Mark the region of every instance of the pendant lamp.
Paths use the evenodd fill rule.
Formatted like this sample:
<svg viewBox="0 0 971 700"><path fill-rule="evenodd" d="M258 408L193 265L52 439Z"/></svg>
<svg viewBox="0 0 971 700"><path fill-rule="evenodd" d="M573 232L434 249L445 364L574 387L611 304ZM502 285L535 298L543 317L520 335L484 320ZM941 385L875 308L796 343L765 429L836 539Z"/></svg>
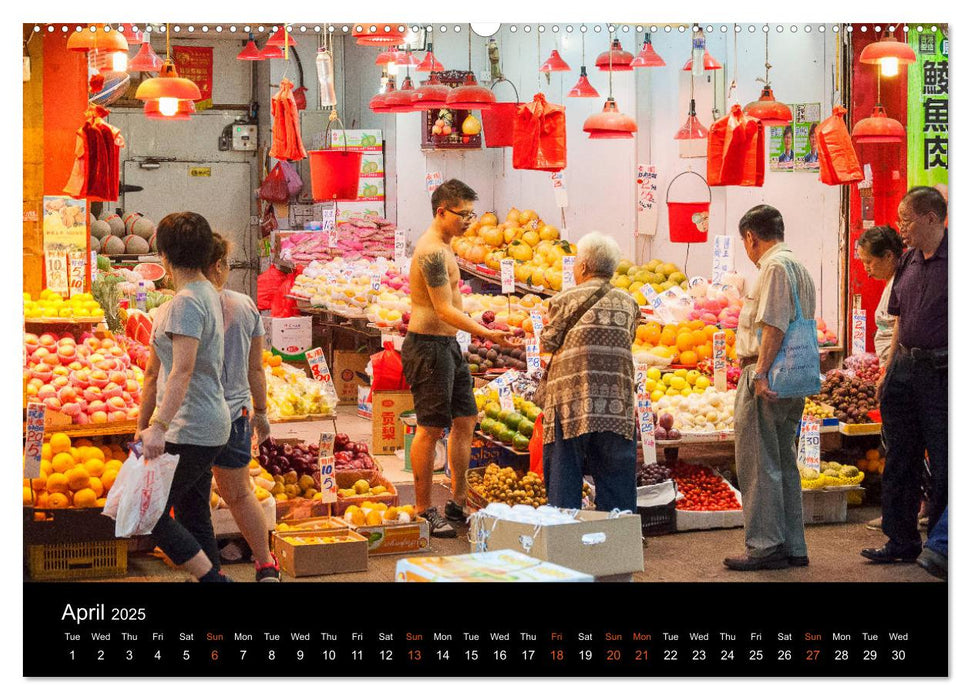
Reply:
<svg viewBox="0 0 971 700"><path fill-rule="evenodd" d="M587 98L599 98L599 94L589 81L586 70L585 61L585 36L581 35L582 48L581 59L583 65L581 65L579 78L575 86L571 89L567 95L568 97Z"/></svg>
<svg viewBox="0 0 971 700"><path fill-rule="evenodd" d="M157 99L157 110L161 117L174 118L182 111L187 116L178 118L187 118L194 110L194 104L190 110L180 103L187 100L193 102L202 98L199 88L193 81L179 77L175 65L170 56L170 40L168 26L166 24L166 59L160 69L158 77L148 79L139 84L135 98L146 102L145 111L147 117L150 113L154 119L155 108L149 109L148 101Z"/></svg>
<svg viewBox="0 0 971 700"><path fill-rule="evenodd" d="M377 58L375 60L375 65L387 65L393 63L395 57L396 51L392 50L385 50L378 54Z"/></svg>
<svg viewBox="0 0 971 700"><path fill-rule="evenodd" d="M674 140L706 139L709 131L700 121L696 116L695 105L695 100L691 98L688 117L684 124L674 136Z"/></svg>
<svg viewBox="0 0 971 700"><path fill-rule="evenodd" d="M637 129L636 121L627 115L620 112L612 95L613 49L608 57L609 87L609 96L606 101L602 112L591 115L584 122L583 129L591 139L601 139L632 138ZM633 70L629 65L629 59L627 70ZM615 45L619 47L619 42Z"/></svg>
<svg viewBox="0 0 971 700"><path fill-rule="evenodd" d="M144 32L140 31L133 25L129 25L124 27L121 32L130 47L145 43Z"/></svg>
<svg viewBox="0 0 971 700"><path fill-rule="evenodd" d="M399 29L399 23L363 23L354 23L352 35L357 41L358 45L386 47L399 45L403 43L405 32Z"/></svg>
<svg viewBox="0 0 971 700"><path fill-rule="evenodd" d="M97 63L101 73L112 71L123 72L127 70L127 61L128 43L122 33L113 29L106 31L100 27L90 27L79 32L74 32L68 37L67 50L78 52L93 52L99 56Z"/></svg>
<svg viewBox="0 0 971 700"><path fill-rule="evenodd" d="M634 68L651 67L665 67L666 63L653 47L649 32L645 36L645 41L639 54L632 60L631 65Z"/></svg>
<svg viewBox="0 0 971 700"><path fill-rule="evenodd" d="M161 68L163 61L152 49L148 41L142 43L140 48L136 55L128 61L128 70L131 72L150 72L157 73Z"/></svg>
<svg viewBox="0 0 971 700"><path fill-rule="evenodd" d="M285 57L284 51L280 46L270 45L266 45L261 52L262 59L280 59Z"/></svg>
<svg viewBox="0 0 971 700"><path fill-rule="evenodd" d="M172 114L165 114L160 110L159 100L147 100L142 114L147 118L152 119L181 120L179 121L189 120L192 114L196 112L195 105L192 100L178 100L176 111Z"/></svg>
<svg viewBox="0 0 971 700"><path fill-rule="evenodd" d="M715 59L710 54L706 47L703 62L704 70L715 70L722 69L722 65ZM690 57L682 69L686 71L691 71L692 59Z"/></svg>
<svg viewBox="0 0 971 700"><path fill-rule="evenodd" d="M298 44L294 39L292 34L287 30L285 26L281 26L275 33L270 36L266 43L267 46L275 46L279 47L288 46L295 46Z"/></svg>
<svg viewBox="0 0 971 700"><path fill-rule="evenodd" d="M421 63L415 68L416 72L431 72L436 71L440 72L444 70L444 66L434 56L431 42L427 46L427 52L425 57Z"/></svg>
<svg viewBox="0 0 971 700"><path fill-rule="evenodd" d="M263 56L256 44L252 33L249 34L249 39L242 51L237 56L237 60L248 60L255 61L264 60Z"/></svg>
<svg viewBox="0 0 971 700"><path fill-rule="evenodd" d="M446 99L451 89L439 81L436 75L433 72L429 79L422 85L415 89L415 93L414 106L419 110L423 110L440 109L446 107Z"/></svg>
<svg viewBox="0 0 971 700"><path fill-rule="evenodd" d="M553 49L549 58L540 66L539 71L545 73L569 71L570 69L569 65L564 61L556 49Z"/></svg>
<svg viewBox="0 0 971 700"><path fill-rule="evenodd" d="M377 113L385 113L389 111L386 106L386 101L389 95L393 94L395 90L394 78L389 77L384 90L375 95L369 102L369 106L371 110Z"/></svg>
<svg viewBox="0 0 971 700"><path fill-rule="evenodd" d="M405 51L397 51L394 55L394 64L399 67L410 68L419 66L421 63L417 58L409 49Z"/></svg>
<svg viewBox="0 0 971 700"><path fill-rule="evenodd" d="M906 136L906 130L900 122L888 117L883 105L878 102L875 106L871 116L858 121L854 126L852 132L852 138L859 143L901 143Z"/></svg>
<svg viewBox="0 0 971 700"><path fill-rule="evenodd" d="M887 27L879 41L869 44L863 48L860 57L861 63L880 65L881 75L888 77L897 76L900 65L906 65L916 62L916 56L914 50L907 44L896 40L890 33Z"/></svg>
<svg viewBox="0 0 971 700"><path fill-rule="evenodd" d="M491 109L496 102L495 94L489 89L478 85L475 79L471 64L472 46L471 31L468 31L468 56L469 70L465 77L464 84L449 91L446 101L446 107L450 109L481 110Z"/></svg>
<svg viewBox="0 0 971 700"><path fill-rule="evenodd" d="M612 42L609 50L602 53L598 56L595 63L598 68L603 71L632 71L633 55L629 52L623 50L619 39L615 38Z"/></svg>
<svg viewBox="0 0 971 700"><path fill-rule="evenodd" d="M420 110L414 106L415 92L411 77L407 75L400 88L387 95L384 101L384 109L389 112L396 113L406 113Z"/></svg>
<svg viewBox="0 0 971 700"><path fill-rule="evenodd" d="M792 114L790 109L787 105L776 100L770 84L769 73L771 66L769 62L768 39L768 32L765 36L765 74L764 85L759 99L746 105L743 110L746 115L761 120L765 126L780 126L788 124L792 121Z"/></svg>

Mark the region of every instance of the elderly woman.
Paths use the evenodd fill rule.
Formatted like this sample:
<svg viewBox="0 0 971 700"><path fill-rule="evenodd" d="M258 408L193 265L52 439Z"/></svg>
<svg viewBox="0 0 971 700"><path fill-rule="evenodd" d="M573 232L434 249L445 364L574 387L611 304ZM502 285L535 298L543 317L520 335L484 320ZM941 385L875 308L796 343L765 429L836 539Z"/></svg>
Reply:
<svg viewBox="0 0 971 700"><path fill-rule="evenodd" d="M585 236L578 242L575 269L576 286L552 297L549 307L549 321L541 333L541 350L553 353L549 364L543 401L543 463L549 504L565 508L581 507L583 474L590 474L595 481L596 505L599 510L636 509L636 454L634 410L634 369L631 349L639 319L640 309L630 294L609 285L621 256L618 244L611 238L595 232Z"/></svg>
<svg viewBox="0 0 971 700"><path fill-rule="evenodd" d="M865 271L870 278L887 281L874 315L876 330L874 337L874 346L881 366L887 366L896 318L888 313L888 308L893 281L904 248L902 240L896 230L889 226L876 226L865 231L857 241L857 252Z"/></svg>

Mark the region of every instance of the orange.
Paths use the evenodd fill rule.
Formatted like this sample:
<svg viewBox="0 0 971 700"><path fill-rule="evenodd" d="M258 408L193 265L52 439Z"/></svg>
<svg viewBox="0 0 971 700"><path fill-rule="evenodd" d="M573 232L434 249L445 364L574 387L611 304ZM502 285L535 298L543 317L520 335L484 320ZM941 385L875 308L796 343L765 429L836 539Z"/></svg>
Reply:
<svg viewBox="0 0 971 700"><path fill-rule="evenodd" d="M88 488L90 481L90 475L84 467L75 467L67 472L65 475L67 479L69 488L73 491L77 491Z"/></svg>
<svg viewBox="0 0 971 700"><path fill-rule="evenodd" d="M727 358L731 360L736 360L737 358L736 352L734 346L727 347L726 354Z"/></svg>
<svg viewBox="0 0 971 700"><path fill-rule="evenodd" d="M103 485L100 479L96 477L91 477L89 484L89 489L93 491L96 495L99 499L104 494L105 490Z"/></svg>
<svg viewBox="0 0 971 700"><path fill-rule="evenodd" d="M95 504L97 508L101 508L103 509L106 504L106 498L102 497L102 498L97 499Z"/></svg>
<svg viewBox="0 0 971 700"><path fill-rule="evenodd" d="M36 493L34 505L38 508L49 508L49 495L46 491L44 492Z"/></svg>
<svg viewBox="0 0 971 700"><path fill-rule="evenodd" d="M700 330L704 328L705 324L702 320L698 319L691 321L687 324L691 330Z"/></svg>
<svg viewBox="0 0 971 700"><path fill-rule="evenodd" d="M677 336L676 343L678 350L682 351L682 352L690 350L695 347L696 343L691 332L684 332Z"/></svg>
<svg viewBox="0 0 971 700"><path fill-rule="evenodd" d="M736 336L734 329L725 329L726 343L727 347L728 346L734 345Z"/></svg>
<svg viewBox="0 0 971 700"><path fill-rule="evenodd" d="M46 477L50 475L54 471L50 460L42 459L40 467L41 474Z"/></svg>
<svg viewBox="0 0 971 700"><path fill-rule="evenodd" d="M97 499L96 493L91 488L86 488L75 492L73 499L73 505L80 508L89 507L94 507Z"/></svg>
<svg viewBox="0 0 971 700"><path fill-rule="evenodd" d="M708 340L712 339L715 333L719 331L719 329L717 326L708 324L704 327L704 331Z"/></svg>
<svg viewBox="0 0 971 700"><path fill-rule="evenodd" d="M94 445L89 439L85 438L81 438L74 441L74 446L79 447L90 447Z"/></svg>
<svg viewBox="0 0 971 700"><path fill-rule="evenodd" d="M676 335L678 334L679 330L678 326L671 324L665 324L662 328L662 332L666 331L670 331Z"/></svg>
<svg viewBox="0 0 971 700"><path fill-rule="evenodd" d="M105 472L105 464L102 459L94 458L90 458L84 464L84 469L88 472L89 476L99 477Z"/></svg>
<svg viewBox="0 0 971 700"><path fill-rule="evenodd" d="M273 355L268 359L268 364L272 367L279 367L282 363L282 357L278 355Z"/></svg>
<svg viewBox="0 0 971 700"><path fill-rule="evenodd" d="M707 343L696 347L695 352L699 360L710 359L713 355L712 342Z"/></svg>
<svg viewBox="0 0 971 700"><path fill-rule="evenodd" d="M122 461L117 459L112 459L105 462L105 472L110 471L115 471L116 473L121 469L122 465Z"/></svg>
<svg viewBox="0 0 971 700"><path fill-rule="evenodd" d="M42 450L41 455L43 460L48 460L48 461L52 458L53 454L52 449L49 443L44 443L42 446Z"/></svg>
<svg viewBox="0 0 971 700"><path fill-rule="evenodd" d="M865 458L868 460L880 460L880 455L879 450L875 449L868 449L865 454Z"/></svg>
<svg viewBox="0 0 971 700"><path fill-rule="evenodd" d="M69 452L62 452L61 453L55 454L51 463L55 472L59 473L63 473L74 467L76 462Z"/></svg>
<svg viewBox="0 0 971 700"><path fill-rule="evenodd" d="M35 492L40 491L46 490L46 486L47 480L46 476L42 474L40 477L37 477L30 480L30 484Z"/></svg>
<svg viewBox="0 0 971 700"><path fill-rule="evenodd" d="M636 330L636 340L643 343L648 341L648 334L649 330L647 325L639 325Z"/></svg>
<svg viewBox="0 0 971 700"><path fill-rule="evenodd" d="M82 461L79 453L78 448L72 447L68 451L70 455L73 459L75 463Z"/></svg>
<svg viewBox="0 0 971 700"><path fill-rule="evenodd" d="M106 493L109 491L115 480L117 476L117 471L113 469L106 469L103 475L100 479Z"/></svg>
<svg viewBox="0 0 971 700"><path fill-rule="evenodd" d="M679 363L683 365L689 366L693 366L697 365L698 359L698 355L693 351L689 350L681 353L679 357Z"/></svg>
<svg viewBox="0 0 971 700"><path fill-rule="evenodd" d="M652 321L645 324L646 332L646 336L645 340L649 343L655 345L659 342L661 335L662 329L660 324L654 321Z"/></svg>
<svg viewBox="0 0 971 700"><path fill-rule="evenodd" d="M51 493L48 500L48 507L53 508L68 508L71 504L71 499L64 493Z"/></svg>
<svg viewBox="0 0 971 700"><path fill-rule="evenodd" d="M68 479L64 474L58 473L54 473L46 480L46 490L51 493L60 492L65 492L69 490Z"/></svg>
<svg viewBox="0 0 971 700"><path fill-rule="evenodd" d="M661 345L666 346L673 346L676 342L676 338L675 331L672 329L665 328L660 335L659 341Z"/></svg>
<svg viewBox="0 0 971 700"><path fill-rule="evenodd" d="M55 454L68 451L71 447L71 441L68 435L59 432L52 435L49 442L52 453Z"/></svg>
<svg viewBox="0 0 971 700"><path fill-rule="evenodd" d="M699 329L692 332L693 344L696 347L705 344L708 340L708 336L704 330Z"/></svg>
<svg viewBox="0 0 971 700"><path fill-rule="evenodd" d="M103 461L105 460L105 454L103 450L97 447L92 446L88 448L88 454L86 460L95 459Z"/></svg>
<svg viewBox="0 0 971 700"><path fill-rule="evenodd" d="M34 494L28 485L23 488L23 500L22 504L25 506L30 506L34 505Z"/></svg>

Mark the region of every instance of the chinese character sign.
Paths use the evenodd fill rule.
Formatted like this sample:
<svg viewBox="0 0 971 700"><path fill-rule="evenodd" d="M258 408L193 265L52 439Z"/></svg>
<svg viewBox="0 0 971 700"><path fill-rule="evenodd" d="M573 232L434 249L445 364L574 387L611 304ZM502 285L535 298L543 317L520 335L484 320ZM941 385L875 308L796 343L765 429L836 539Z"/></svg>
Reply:
<svg viewBox="0 0 971 700"><path fill-rule="evenodd" d="M197 111L211 108L213 104L213 47L189 46L176 46L172 48L173 58L180 78L189 79L196 83L201 93L202 99L194 103Z"/></svg>
<svg viewBox="0 0 971 700"><path fill-rule="evenodd" d="M42 449L44 437L46 410L45 403L28 403L27 414L27 421L24 460L24 478L38 478L41 474Z"/></svg>
<svg viewBox="0 0 971 700"><path fill-rule="evenodd" d="M87 202L82 199L77 200L59 196L45 196L43 203L44 210L43 227L43 248L46 261L45 268L45 286L63 295L67 295L70 289L68 262L69 256L73 253L81 253L86 257L89 251L88 214ZM82 287L90 288L86 281L82 279Z"/></svg>
<svg viewBox="0 0 971 700"><path fill-rule="evenodd" d="M908 67L908 112L907 116L908 186L948 184L949 115L949 69L948 42L941 31L933 32L928 28L918 33L913 25L906 39L915 52L918 61Z"/></svg>
<svg viewBox="0 0 971 700"><path fill-rule="evenodd" d="M658 174L656 165L638 164L636 178L637 218L637 234L652 236L656 233L658 219Z"/></svg>
<svg viewBox="0 0 971 700"><path fill-rule="evenodd" d="M720 283L725 273L731 272L734 266L734 257L733 240L731 236L720 235L714 237L712 280L713 283Z"/></svg>

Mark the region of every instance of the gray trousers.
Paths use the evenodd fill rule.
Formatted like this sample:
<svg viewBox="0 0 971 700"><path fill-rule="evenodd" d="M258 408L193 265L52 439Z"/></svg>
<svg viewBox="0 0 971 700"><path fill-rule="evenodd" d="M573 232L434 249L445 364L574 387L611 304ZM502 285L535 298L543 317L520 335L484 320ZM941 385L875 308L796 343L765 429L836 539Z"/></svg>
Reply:
<svg viewBox="0 0 971 700"><path fill-rule="evenodd" d="M796 462L797 444L796 436L804 405L803 398L768 401L755 396L753 375L755 370L754 363L743 370L736 393L734 418L736 467L743 505L746 549L749 557L763 557L781 553L790 556L807 556L807 549L804 534L801 481Z"/></svg>

